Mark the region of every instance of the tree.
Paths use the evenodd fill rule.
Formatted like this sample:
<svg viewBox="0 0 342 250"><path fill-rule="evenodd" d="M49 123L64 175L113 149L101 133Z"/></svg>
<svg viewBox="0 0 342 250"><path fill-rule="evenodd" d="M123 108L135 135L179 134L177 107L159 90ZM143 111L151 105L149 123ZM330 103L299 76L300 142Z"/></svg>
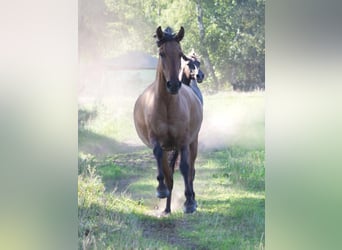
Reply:
<svg viewBox="0 0 342 250"><path fill-rule="evenodd" d="M218 91L219 85L220 85L215 73L213 66L210 59L206 44L205 43L205 29L203 21L203 12L200 0L197 0L196 4L197 16L199 34L200 48L200 50L203 56L204 64L213 80L213 84L214 92Z"/></svg>
<svg viewBox="0 0 342 250"><path fill-rule="evenodd" d="M215 69L218 73L221 82L228 82L233 85L234 89L251 90L257 87L263 88L265 80L264 65L265 61L264 36L264 14L265 0L241 0L237 1L233 0L217 0L212 2L205 2L206 15L205 22L207 36L206 41L209 51L213 59Z"/></svg>
<svg viewBox="0 0 342 250"><path fill-rule="evenodd" d="M83 61L95 61L101 58L101 49L104 38L106 24L108 20L105 14L106 10L106 7L103 1L89 0L79 0L78 11L79 12L78 19L79 54Z"/></svg>
<svg viewBox="0 0 342 250"><path fill-rule="evenodd" d="M172 1L166 0L104 0L100 1L90 0L80 0L79 19L80 56L93 54L97 57L113 57L131 50L141 50L157 55L157 48L154 43L153 36L156 29L160 25L164 28L170 26L177 31L182 25L185 29L186 35L182 42L183 52L188 53L193 47L201 56L204 70L206 74L206 86L215 91L220 89L230 83L234 89L249 90L264 87L265 77L265 43L264 39L265 11L265 0L193 0L189 1L177 0Z"/></svg>

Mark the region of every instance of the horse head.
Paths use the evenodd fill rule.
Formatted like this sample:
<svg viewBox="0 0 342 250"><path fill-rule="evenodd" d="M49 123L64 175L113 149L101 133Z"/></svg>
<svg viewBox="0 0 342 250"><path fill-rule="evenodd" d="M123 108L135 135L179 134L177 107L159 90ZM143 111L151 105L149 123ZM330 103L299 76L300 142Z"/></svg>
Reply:
<svg viewBox="0 0 342 250"><path fill-rule="evenodd" d="M167 91L171 94L177 94L181 86L180 76L181 66L181 59L184 55L181 48L179 42L183 39L184 35L184 29L182 26L177 34L173 33L171 28L166 28L163 32L160 26L156 29L157 46L159 47L159 60L162 71L166 84Z"/></svg>
<svg viewBox="0 0 342 250"><path fill-rule="evenodd" d="M198 59L194 59L190 61L189 60L188 65L190 72L191 79L193 79L197 80L198 83L201 83L204 79L204 74L200 68L200 61L196 60Z"/></svg>
<svg viewBox="0 0 342 250"><path fill-rule="evenodd" d="M191 80L195 80L199 83L203 82L205 76L201 69L200 68L200 62L197 55L193 52L188 56L186 56L183 62L183 67L182 82L188 85L189 85Z"/></svg>

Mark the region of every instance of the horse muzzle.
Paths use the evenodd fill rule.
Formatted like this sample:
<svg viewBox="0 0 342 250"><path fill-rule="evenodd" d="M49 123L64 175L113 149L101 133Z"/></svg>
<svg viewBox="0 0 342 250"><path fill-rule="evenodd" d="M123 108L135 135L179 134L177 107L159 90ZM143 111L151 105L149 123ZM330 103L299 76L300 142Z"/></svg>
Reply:
<svg viewBox="0 0 342 250"><path fill-rule="evenodd" d="M173 82L171 81L167 81L166 85L167 89L168 92L173 95L178 93L178 92L181 87L181 82L179 81Z"/></svg>
<svg viewBox="0 0 342 250"><path fill-rule="evenodd" d="M201 71L200 70L196 76L196 79L198 83L204 82L203 81L205 76L203 72Z"/></svg>

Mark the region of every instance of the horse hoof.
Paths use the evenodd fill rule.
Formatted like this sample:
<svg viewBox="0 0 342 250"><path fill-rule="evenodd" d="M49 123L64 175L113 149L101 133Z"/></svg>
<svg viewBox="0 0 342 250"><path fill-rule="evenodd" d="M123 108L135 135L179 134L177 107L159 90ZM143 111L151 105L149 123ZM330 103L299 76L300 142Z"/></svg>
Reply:
<svg viewBox="0 0 342 250"><path fill-rule="evenodd" d="M170 193L166 186L164 187L158 187L157 190L156 195L157 197L163 199L161 198L165 198L169 197Z"/></svg>
<svg viewBox="0 0 342 250"><path fill-rule="evenodd" d="M166 209L163 211L163 215L167 215L171 214L171 210L170 209Z"/></svg>
<svg viewBox="0 0 342 250"><path fill-rule="evenodd" d="M184 213L192 213L196 211L197 207L197 203L194 199L193 201L186 201L184 205Z"/></svg>

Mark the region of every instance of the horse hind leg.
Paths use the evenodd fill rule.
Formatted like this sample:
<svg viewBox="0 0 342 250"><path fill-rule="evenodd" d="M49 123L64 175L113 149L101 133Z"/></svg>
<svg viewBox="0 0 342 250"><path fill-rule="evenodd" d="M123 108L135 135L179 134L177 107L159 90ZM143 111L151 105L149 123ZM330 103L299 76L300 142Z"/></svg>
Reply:
<svg viewBox="0 0 342 250"><path fill-rule="evenodd" d="M176 150L172 151L169 155L169 165L171 168L174 173L174 171L175 167L179 153L178 150Z"/></svg>
<svg viewBox="0 0 342 250"><path fill-rule="evenodd" d="M161 147L159 144L160 143L156 143L153 149L153 153L155 157L157 162L158 174L157 179L159 183L158 187L157 188L157 192L156 194L158 198L165 198L169 196L170 194L170 192L164 182L164 167L163 169L164 162L166 158L166 156Z"/></svg>
<svg viewBox="0 0 342 250"><path fill-rule="evenodd" d="M195 177L195 161L197 157L198 144L198 140L197 139L191 144L190 145L190 165L189 174L190 172L189 179L191 188L193 192L193 197L192 197L197 207L197 204L195 200L195 194L193 186L193 184Z"/></svg>

